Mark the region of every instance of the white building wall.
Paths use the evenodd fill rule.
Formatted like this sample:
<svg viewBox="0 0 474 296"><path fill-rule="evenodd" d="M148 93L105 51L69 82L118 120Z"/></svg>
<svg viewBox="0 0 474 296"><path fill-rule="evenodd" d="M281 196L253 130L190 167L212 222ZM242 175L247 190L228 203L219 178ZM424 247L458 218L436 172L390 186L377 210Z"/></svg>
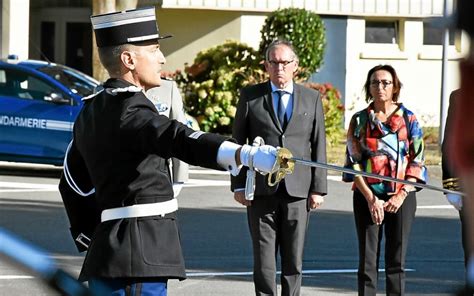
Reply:
<svg viewBox="0 0 474 296"><path fill-rule="evenodd" d="M164 0L160 2L162 8L212 9L224 10L249 11L270 12L277 9L290 7L301 8L315 11L320 14L359 16L363 15L368 16L379 16L384 15L413 17L418 16L437 15L439 16L443 14L443 4L445 0ZM448 5L449 12L451 12L455 0L446 0ZM141 0L142 4L154 5L157 1L149 0Z"/></svg>
<svg viewBox="0 0 474 296"><path fill-rule="evenodd" d="M346 73L345 80L346 84L345 105L347 112L346 118L350 118L350 115L357 110L361 109L365 104L362 92L362 87L366 70L362 68L359 57L363 49L364 39L364 35L360 33L365 31L365 21L362 19L353 19L349 18L347 24L347 36L346 59Z"/></svg>
<svg viewBox="0 0 474 296"><path fill-rule="evenodd" d="M29 30L29 0L2 0L1 3L2 12L1 23L1 57L4 58L11 54L17 55L19 59L24 59L28 58Z"/></svg>
<svg viewBox="0 0 474 296"><path fill-rule="evenodd" d="M365 95L363 88L367 73L373 66L380 64L389 64L393 66L403 84L400 97L400 101L417 115L420 122L423 126L439 126L440 120L441 78L441 56L442 46L429 46L423 45L423 24L421 20L404 20L401 26L400 44L365 44L365 19L351 18L348 22L347 46L346 59L346 92L345 101L346 113L345 127L347 128L351 115L366 106ZM447 85L448 93L459 86L458 67L459 60L467 50L468 46L465 38L456 41L458 46L449 46L447 70Z"/></svg>
<svg viewBox="0 0 474 296"><path fill-rule="evenodd" d="M418 115L421 123L428 126L438 126L440 122L441 78L441 46L423 46L423 18L406 18L389 16L393 19L399 20L400 28L399 44L365 44L365 19L375 19L368 16L356 16L348 18L347 25L345 61L345 68L340 71L345 73L344 90L344 99L347 112L345 118L345 126L347 127L350 117L356 111L366 106L362 90L366 74L370 68L378 64L390 64L395 67L404 85L401 94L401 101ZM260 41L260 31L266 17L267 13L207 10L159 9L158 15L160 30L164 33L172 32L175 36L171 41L163 41L162 46L167 58L166 70L171 71L184 68L185 63L191 64L199 51L218 45L229 39L239 40L257 49ZM457 40L455 46L449 46L449 55L447 85L448 92L458 87L458 73L457 68L458 62L467 48L467 42ZM420 5L415 5L419 8L406 6L405 11L400 7L400 12L409 11L415 11L420 14L424 11ZM337 84L341 81L319 81ZM364 11L372 11L367 6ZM187 25L183 26L176 26L177 23ZM385 19L383 15L376 19Z"/></svg>
<svg viewBox="0 0 474 296"><path fill-rule="evenodd" d="M186 63L191 65L199 52L208 48L222 44L227 40L239 40L241 37L241 24L240 13L228 11L224 12L220 11L187 10L181 9L157 9L157 20L160 33L165 34L171 33L175 37L162 41L160 44L167 61L163 69L167 71L183 70ZM253 34L249 33L250 38L249 41L253 40Z"/></svg>
<svg viewBox="0 0 474 296"><path fill-rule="evenodd" d="M258 50L261 39L261 33L260 31L264 24L267 15L242 15L240 18L240 41Z"/></svg>
<svg viewBox="0 0 474 296"><path fill-rule="evenodd" d="M366 73L372 66L382 63L390 63L396 68L404 85L401 98L407 106L420 115L422 123L426 125L439 125L439 108L441 81L441 46L422 46L422 18L442 15L444 0L271 0L267 1L253 0L162 0L158 10L158 23L162 33L173 33L175 38L161 42L168 61L165 69L171 71L184 68L185 63L192 63L197 53L207 48L218 45L229 39L239 40L257 48L260 41L260 31L266 15L277 8L294 7L309 9L321 15L348 16L345 59L345 69L341 69L341 76L345 76L345 103L347 110L346 123L354 111L365 106L362 89ZM29 0L2 0L2 36L1 53L3 57L10 53L18 54L22 58L28 58L28 40ZM401 20L401 36L399 45L383 44L364 44L365 19L375 17L382 19L388 18ZM449 48L448 79L447 87L449 91L458 87L458 62L468 45L464 38ZM54 19L75 18L88 19L88 16L61 12L41 17ZM59 34L57 49L59 54L64 52L62 45L64 34ZM142 0L139 5L156 5L156 1ZM448 0L449 11L452 10L453 0ZM39 37L32 36L37 42Z"/></svg>

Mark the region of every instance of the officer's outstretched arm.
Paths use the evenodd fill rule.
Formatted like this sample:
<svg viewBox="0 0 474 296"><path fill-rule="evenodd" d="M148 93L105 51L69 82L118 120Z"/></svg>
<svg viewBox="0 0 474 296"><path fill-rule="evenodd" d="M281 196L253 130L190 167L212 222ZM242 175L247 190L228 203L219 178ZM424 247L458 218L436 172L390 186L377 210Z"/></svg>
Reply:
<svg viewBox="0 0 474 296"><path fill-rule="evenodd" d="M242 166L254 168L263 173L268 173L273 172L278 169L276 164L277 158L276 159L277 149L274 147L269 145L265 145L257 147L248 145L246 144L242 146L228 141L224 141L219 148L218 152L217 161L221 166L231 172L232 175L236 176L239 172Z"/></svg>

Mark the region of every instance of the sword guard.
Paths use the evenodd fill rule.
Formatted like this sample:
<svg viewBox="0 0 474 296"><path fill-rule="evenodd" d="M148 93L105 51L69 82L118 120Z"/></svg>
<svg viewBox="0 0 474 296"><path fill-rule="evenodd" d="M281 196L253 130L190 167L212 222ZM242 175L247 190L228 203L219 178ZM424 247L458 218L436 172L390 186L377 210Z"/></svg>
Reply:
<svg viewBox="0 0 474 296"><path fill-rule="evenodd" d="M293 156L290 150L282 147L277 148L276 162L276 166L278 169L274 172L268 174L268 186L274 186L280 182L287 174L293 173L295 164L292 158ZM271 180L274 175L274 181Z"/></svg>

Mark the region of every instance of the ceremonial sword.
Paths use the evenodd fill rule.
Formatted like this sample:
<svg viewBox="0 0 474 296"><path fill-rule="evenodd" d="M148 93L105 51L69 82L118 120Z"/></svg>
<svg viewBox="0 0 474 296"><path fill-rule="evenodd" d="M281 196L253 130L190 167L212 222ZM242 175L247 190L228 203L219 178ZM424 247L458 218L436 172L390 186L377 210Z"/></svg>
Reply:
<svg viewBox="0 0 474 296"><path fill-rule="evenodd" d="M395 178L352 169L329 164L306 160L293 157L291 152L286 148L278 148L277 153L277 170L274 172L269 174L268 179L268 183L270 186L274 186L283 179L285 175L290 174L293 172L295 164L324 169L327 170L336 171L358 176L373 178L385 181L393 182L431 190L460 195L465 195L464 193L457 191L446 189L428 184L414 182Z"/></svg>

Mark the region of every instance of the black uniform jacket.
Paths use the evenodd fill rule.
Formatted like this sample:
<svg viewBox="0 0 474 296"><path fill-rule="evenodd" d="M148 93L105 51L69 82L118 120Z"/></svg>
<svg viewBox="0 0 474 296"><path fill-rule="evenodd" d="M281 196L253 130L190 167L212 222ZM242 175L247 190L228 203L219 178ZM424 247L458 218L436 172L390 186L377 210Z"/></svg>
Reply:
<svg viewBox="0 0 474 296"><path fill-rule="evenodd" d="M105 90L95 97L86 101L84 106L75 123L72 143L65 159L65 170L60 182L60 190L71 225L71 231L75 239L80 232L92 238L79 279L84 281L94 277L146 277L185 278L184 262L180 242L176 212L165 215L112 220L100 223L100 212L105 209L140 204L166 201L174 198L167 165L165 159L175 157L191 164L210 168L221 169L216 162L217 152L220 145L226 139L222 136L195 131L178 122L158 114L155 107L142 92L126 91L132 85L124 81L110 78L104 85ZM122 88L118 93L112 94L111 90ZM66 173L70 178L64 178Z"/></svg>
<svg viewBox="0 0 474 296"><path fill-rule="evenodd" d="M271 85L269 81L264 83L246 87L242 89L233 126L233 136L239 144L251 143L257 135L264 139L265 144L288 148L295 157L318 162L326 163L326 149L325 124L322 103L319 92L301 85L294 83L292 115L284 131L281 126L274 110ZM325 195L327 191L327 170L296 165L293 173L285 176L285 183L288 194L295 197L306 198L310 192L316 192ZM268 196L275 193L279 186L268 186L267 177L256 173L256 182L255 195ZM242 168L238 176L231 178L231 191L245 187L246 177L246 168Z"/></svg>

